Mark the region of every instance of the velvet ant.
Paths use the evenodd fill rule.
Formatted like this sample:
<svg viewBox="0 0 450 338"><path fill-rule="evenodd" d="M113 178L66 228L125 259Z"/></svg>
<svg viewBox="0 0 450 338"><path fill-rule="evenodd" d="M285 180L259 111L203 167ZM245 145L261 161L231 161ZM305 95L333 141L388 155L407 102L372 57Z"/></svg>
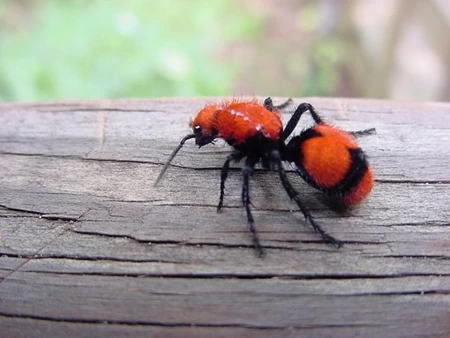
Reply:
<svg viewBox="0 0 450 338"><path fill-rule="evenodd" d="M208 104L200 111L191 123L193 133L186 135L172 153L162 169L155 183L159 182L173 159L188 139L194 139L197 146L201 147L220 138L224 139L234 150L226 159L221 170L220 193L217 211L221 210L224 198L225 182L228 176L230 162L245 159L243 170L242 201L245 208L254 246L260 257L265 253L258 238L250 206L249 179L256 164L260 162L265 169L277 170L282 184L289 197L295 201L305 218L320 235L324 241L340 247L342 242L325 232L301 201L297 192L290 182L282 165L282 161L294 163L298 173L306 182L345 206L361 202L370 192L373 186L373 173L364 153L356 142L356 136L374 133L375 128L354 132L347 132L324 122L311 104L303 103L298 106L284 129L279 111L292 103L291 99L278 106L274 106L272 100L269 96L262 104L257 100L233 100L215 104ZM287 139L293 132L303 114L309 110L315 124L294 137L286 144Z"/></svg>

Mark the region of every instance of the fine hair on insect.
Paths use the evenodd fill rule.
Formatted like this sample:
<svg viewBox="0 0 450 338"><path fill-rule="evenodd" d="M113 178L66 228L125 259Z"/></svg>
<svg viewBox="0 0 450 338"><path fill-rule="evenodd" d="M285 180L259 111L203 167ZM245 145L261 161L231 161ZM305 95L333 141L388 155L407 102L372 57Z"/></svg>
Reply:
<svg viewBox="0 0 450 338"><path fill-rule="evenodd" d="M258 255L263 257L264 251L257 233L250 203L249 181L256 164L260 163L264 169L277 171L282 186L291 200L295 202L307 221L326 243L340 247L343 243L325 231L312 215L291 183L283 166L283 162L293 163L298 174L309 184L346 207L360 203L368 196L373 186L373 172L365 154L358 145L355 137L376 133L374 128L351 132L346 131L325 122L310 103L302 103L297 106L284 128L279 111L287 107L294 101L290 99L278 106L274 105L272 100L269 96L262 103L256 99L246 100L233 99L207 105L197 113L191 124L192 132L183 137L164 165L154 185L159 183L174 158L188 140L195 139L195 144L199 147L212 143L217 139L223 139L232 147L232 151L226 158L221 170L219 201L217 207L218 212L222 209L225 191L225 184L229 173L230 163L244 161L242 172L242 202L246 212L248 225L252 236L253 245ZM312 126L302 131L297 135L291 136L305 112L310 114L314 122Z"/></svg>

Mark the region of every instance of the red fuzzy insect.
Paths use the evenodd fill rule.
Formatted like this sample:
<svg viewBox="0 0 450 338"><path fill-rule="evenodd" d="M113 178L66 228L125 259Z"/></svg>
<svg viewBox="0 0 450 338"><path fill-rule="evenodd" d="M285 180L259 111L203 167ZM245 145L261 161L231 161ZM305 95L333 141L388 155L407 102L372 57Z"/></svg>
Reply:
<svg viewBox="0 0 450 338"><path fill-rule="evenodd" d="M368 195L373 185L372 171L363 152L356 143L355 136L372 133L374 129L355 132L346 132L323 122L313 107L307 103L299 105L284 129L278 110L288 105L291 99L279 106L274 106L271 98L267 98L262 105L256 100L243 101L235 100L206 105L197 115L191 124L194 133L185 136L169 158L157 179L155 185L159 182L173 159L187 140L194 138L197 145L201 147L212 142L220 137L235 149L227 158L221 171L220 195L217 210L220 211L223 205L225 185L231 160L237 162L245 158L245 164L242 171L243 178L242 201L246 210L248 222L252 235L254 245L260 256L264 253L259 241L250 207L249 178L256 164L261 162L264 168L278 171L281 182L289 197L295 201L307 220L326 242L334 244L339 247L342 243L324 231L300 200L297 192L290 183L282 165L282 161L294 162L298 172L308 183L346 205L358 203ZM302 114L306 111L310 112L316 124L293 138L286 145L285 140L290 136L297 125Z"/></svg>
<svg viewBox="0 0 450 338"><path fill-rule="evenodd" d="M303 102L297 109L283 132L284 138L291 133L303 113L309 111L316 125L304 131L299 135L292 138L289 142L286 149L283 153L283 160L295 163L298 172L306 182L334 198L345 206L356 204L365 199L373 187L373 174L372 169L368 163L365 155L357 143L355 136L373 133L374 128L355 132L347 132L324 122L317 113L312 105Z"/></svg>

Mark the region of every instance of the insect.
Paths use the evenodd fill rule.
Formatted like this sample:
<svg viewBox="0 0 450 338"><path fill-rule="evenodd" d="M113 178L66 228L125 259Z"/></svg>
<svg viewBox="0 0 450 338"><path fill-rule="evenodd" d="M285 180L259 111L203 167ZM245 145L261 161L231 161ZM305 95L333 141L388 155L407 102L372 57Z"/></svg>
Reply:
<svg viewBox="0 0 450 338"><path fill-rule="evenodd" d="M261 162L263 168L277 171L283 187L291 200L295 201L305 218L325 242L341 247L342 242L327 233L316 221L300 199L298 193L291 184L282 164L283 160L294 164L298 173L306 182L347 206L360 202L369 194L373 185L373 173L364 153L357 145L355 137L375 132L374 128L355 132L347 132L325 123L310 103L302 103L296 109L284 129L279 110L289 105L292 100L275 107L272 100L269 96L262 104L257 100L234 100L213 104L208 104L200 111L191 123L192 133L182 138L178 146L169 157L156 180L155 187L160 181L172 160L189 139L194 139L197 146L201 147L210 143L217 139L223 139L233 148L233 152L227 156L221 170L219 202L217 206L218 213L223 207L225 186L231 161L236 162L246 159L242 171L243 180L242 191L242 202L246 211L248 224L252 235L253 244L260 257L265 253L259 240L250 206L249 179L257 163ZM287 144L286 139L292 134L303 114L308 111L316 124L291 138Z"/></svg>

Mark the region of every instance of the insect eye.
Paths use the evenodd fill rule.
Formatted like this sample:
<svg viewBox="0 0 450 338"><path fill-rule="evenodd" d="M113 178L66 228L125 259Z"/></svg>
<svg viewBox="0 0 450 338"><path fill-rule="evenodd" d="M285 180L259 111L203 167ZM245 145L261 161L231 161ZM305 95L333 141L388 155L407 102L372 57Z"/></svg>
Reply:
<svg viewBox="0 0 450 338"><path fill-rule="evenodd" d="M195 127L194 125L193 131L195 135L201 135L202 133L202 129L200 125L196 125Z"/></svg>

